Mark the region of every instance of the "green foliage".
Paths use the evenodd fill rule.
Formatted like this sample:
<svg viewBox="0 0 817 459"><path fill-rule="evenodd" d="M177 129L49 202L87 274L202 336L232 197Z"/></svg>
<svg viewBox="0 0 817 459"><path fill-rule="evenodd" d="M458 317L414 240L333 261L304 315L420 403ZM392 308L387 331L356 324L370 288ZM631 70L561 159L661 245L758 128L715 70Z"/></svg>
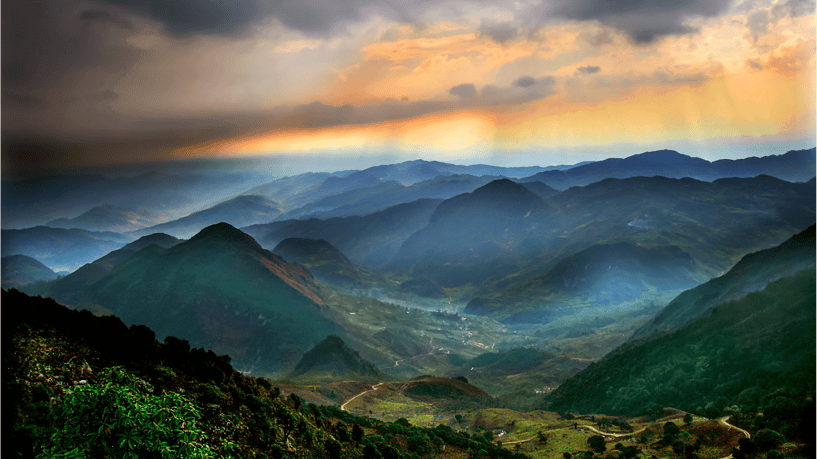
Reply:
<svg viewBox="0 0 817 459"><path fill-rule="evenodd" d="M56 407L55 428L50 440L38 458L67 457L106 457L129 458L151 457L172 458L206 458L215 457L213 451L202 443L203 434L198 424L200 414L194 404L181 394L165 390L161 395L152 395L153 390L149 384L127 372L121 367L112 367L103 370L98 381L66 390L65 398Z"/></svg>
<svg viewBox="0 0 817 459"><path fill-rule="evenodd" d="M785 442L784 436L774 430L768 429L762 429L755 433L755 444L760 452L766 452L777 448Z"/></svg>
<svg viewBox="0 0 817 459"><path fill-rule="evenodd" d="M683 419L683 422L688 425L688 424L692 423L693 419L692 415L688 413L686 413Z"/></svg>
<svg viewBox="0 0 817 459"><path fill-rule="evenodd" d="M605 441L603 437L599 435L594 435L589 437L587 441L592 450L599 454L603 453L606 449Z"/></svg>
<svg viewBox="0 0 817 459"><path fill-rule="evenodd" d="M716 306L707 315L675 332L625 344L564 383L548 397L547 409L634 415L646 414L655 419L663 415L662 406L670 406L713 418L721 415L726 407L745 402L750 410L758 407L757 393L766 394L780 388L788 388L803 398L814 393L815 355L815 270L806 270L792 277L781 279L768 285L763 291L749 294L744 299ZM791 417L798 415L792 404L793 399L789 395L777 405L768 403L771 409L770 419L779 424L792 424Z"/></svg>

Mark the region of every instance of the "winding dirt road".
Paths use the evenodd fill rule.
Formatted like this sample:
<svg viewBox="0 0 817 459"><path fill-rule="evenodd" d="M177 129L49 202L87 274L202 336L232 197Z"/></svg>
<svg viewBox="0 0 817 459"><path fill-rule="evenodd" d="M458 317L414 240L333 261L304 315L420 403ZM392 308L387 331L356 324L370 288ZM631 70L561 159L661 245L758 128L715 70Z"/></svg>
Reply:
<svg viewBox="0 0 817 459"><path fill-rule="evenodd" d="M346 411L346 407L349 403L365 394L378 390L379 386L380 386L385 383L384 382L380 382L370 387L372 388L356 395L352 397L340 406L340 410L342 411Z"/></svg>
<svg viewBox="0 0 817 459"><path fill-rule="evenodd" d="M719 424L724 426L731 430L731 429L735 429L743 433L746 438L752 438L749 432L745 430L738 427L732 425L727 422L730 416L726 416L718 419L717 421ZM720 459L733 459L733 455L731 453L730 455Z"/></svg>

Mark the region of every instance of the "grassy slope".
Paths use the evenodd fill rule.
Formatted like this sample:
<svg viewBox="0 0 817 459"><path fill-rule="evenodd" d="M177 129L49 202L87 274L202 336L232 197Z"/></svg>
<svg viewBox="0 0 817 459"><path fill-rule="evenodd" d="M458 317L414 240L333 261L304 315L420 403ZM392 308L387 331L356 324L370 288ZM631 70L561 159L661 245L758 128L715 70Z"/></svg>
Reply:
<svg viewBox="0 0 817 459"><path fill-rule="evenodd" d="M713 309L704 316L673 333L624 345L574 377L549 396L550 409L629 414L642 413L655 403L701 413L715 414L727 406L751 401L741 397L746 390L764 393L786 386L798 394L813 394L815 369L815 270L807 270L794 277L782 279L769 285L761 292L753 293L741 300L723 304Z"/></svg>

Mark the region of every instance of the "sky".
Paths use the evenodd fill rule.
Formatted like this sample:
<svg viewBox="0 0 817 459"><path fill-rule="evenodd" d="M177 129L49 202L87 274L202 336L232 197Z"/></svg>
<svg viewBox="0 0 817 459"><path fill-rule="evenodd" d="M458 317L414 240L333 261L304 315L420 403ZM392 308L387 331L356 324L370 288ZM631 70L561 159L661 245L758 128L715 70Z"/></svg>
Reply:
<svg viewBox="0 0 817 459"><path fill-rule="evenodd" d="M815 3L811 0L555 0L492 2L481 0L224 0L3 0L2 7L2 172L23 174L99 165L266 155L294 160L299 158L349 169L356 164L422 158L467 164L528 165L566 164L665 148L708 159L774 154L815 145Z"/></svg>

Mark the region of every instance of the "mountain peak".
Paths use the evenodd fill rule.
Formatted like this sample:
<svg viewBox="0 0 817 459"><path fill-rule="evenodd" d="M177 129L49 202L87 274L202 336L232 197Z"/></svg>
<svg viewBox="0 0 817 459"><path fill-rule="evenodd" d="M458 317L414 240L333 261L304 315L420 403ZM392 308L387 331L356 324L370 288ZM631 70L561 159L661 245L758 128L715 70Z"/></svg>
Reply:
<svg viewBox="0 0 817 459"><path fill-rule="evenodd" d="M663 149L654 151L646 152L634 155L624 159L631 160L637 159L639 160L657 164L670 164L694 162L706 162L705 160L698 158L682 154L674 150Z"/></svg>
<svg viewBox="0 0 817 459"><path fill-rule="evenodd" d="M352 349L339 337L335 335L328 335L325 339L304 355L296 366L290 377L302 379L323 379L327 378L336 379L380 380L385 376L371 364L362 358L357 351Z"/></svg>
<svg viewBox="0 0 817 459"><path fill-rule="evenodd" d="M260 245L251 237L228 223L222 222L207 226L189 240L190 242L208 240L213 240L221 242L232 242L247 243L260 249Z"/></svg>

